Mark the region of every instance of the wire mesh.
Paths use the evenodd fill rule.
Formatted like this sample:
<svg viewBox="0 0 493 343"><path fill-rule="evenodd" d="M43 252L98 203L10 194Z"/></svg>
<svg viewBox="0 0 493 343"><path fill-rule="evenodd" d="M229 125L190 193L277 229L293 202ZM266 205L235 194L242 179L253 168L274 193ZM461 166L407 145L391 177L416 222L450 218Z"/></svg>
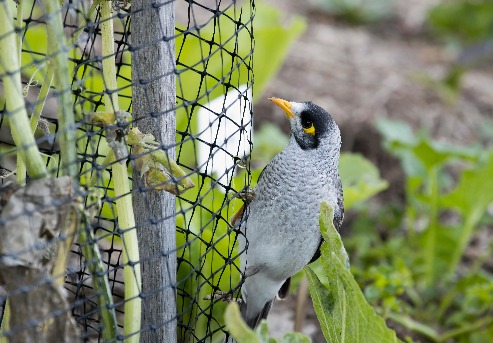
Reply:
<svg viewBox="0 0 493 343"><path fill-rule="evenodd" d="M109 18L103 10L108 1L71 0L56 4L56 11L50 11L49 1L20 1L2 0L0 10L12 27L4 25L0 39L4 56L7 52L18 56L19 68L15 71L5 58L0 63L0 165L1 177L0 302L2 306L0 340L43 342L57 336L57 341L70 341L75 337L83 342L137 341L140 336L154 342L172 341L160 328L172 325L179 342L212 342L222 340L224 328L223 312L227 303L217 294L237 295L241 279L236 242L236 230L228 221L243 203L237 195L251 183L247 157L251 149L253 61L253 35L254 1L162 1L135 11L135 1L112 1ZM149 210L135 215L146 220L146 225L155 230L171 220L175 232L174 247L151 254L141 245L142 259L132 259L131 251L139 223L128 226L120 205L131 197ZM136 88L165 80L176 93L169 108L154 109L152 97L138 100L149 108L145 112L134 113ZM173 67L149 80L139 74L133 54L139 49L154 47L164 43L162 57ZM161 34L151 38L147 46L138 47L136 33L130 31L137 12L150 18L162 9L168 15L160 18ZM45 179L54 180L70 173L67 161L75 165L77 173L69 186L53 181L37 183L31 163L20 163L34 145L38 148L47 171ZM172 317L145 319L146 312L156 305L153 297L159 293L173 296L165 301L177 307ZM153 277L152 265L164 262L175 265L175 275L168 275L167 282L155 289L146 288L145 282ZM34 133L35 143L30 145L14 134L13 127L23 107L36 126L22 133L27 137ZM50 26L57 16L63 21L63 34L55 39L66 42L67 49L52 50ZM15 82L15 74L21 77L22 93L22 107L10 107L9 82ZM64 88L60 83L55 59L68 53L69 88ZM62 122L64 94L69 96L75 123L67 126ZM167 198L175 206L158 214L150 212L156 199ZM65 153L67 132L73 137L77 160L70 161ZM18 219L27 218L27 234L12 226ZM140 320L141 313L131 306L142 305L142 324L132 331L129 322ZM108 62L115 67L115 86L107 74ZM7 51L6 41L15 36L18 48ZM104 42L109 23L113 26L110 44ZM177 126L163 127L161 118L171 119ZM19 197L17 211L8 212L15 197ZM164 26L172 22L176 19L174 32L166 32ZM135 130L155 125L158 131ZM171 133L172 143L158 133ZM137 288L137 293L129 293L130 284ZM32 232L34 221L39 234ZM58 323L62 319L75 325ZM46 336L50 329L56 336ZM129 179L121 180L122 172Z"/></svg>

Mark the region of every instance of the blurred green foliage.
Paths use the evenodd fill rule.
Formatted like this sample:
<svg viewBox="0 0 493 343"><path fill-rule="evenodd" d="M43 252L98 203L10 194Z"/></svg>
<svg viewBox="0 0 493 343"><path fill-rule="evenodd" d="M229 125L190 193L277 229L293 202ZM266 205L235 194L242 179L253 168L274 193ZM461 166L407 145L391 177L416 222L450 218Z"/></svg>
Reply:
<svg viewBox="0 0 493 343"><path fill-rule="evenodd" d="M491 39L493 35L493 3L489 0L449 0L447 1L442 1L430 10L428 16L428 22L434 34L454 44L467 45L480 42Z"/></svg>
<svg viewBox="0 0 493 343"><path fill-rule="evenodd" d="M339 166L339 170L344 191L344 205L346 209L350 209L358 203L363 201L386 189L388 187L388 183L380 178L378 169L369 161L359 154L342 153L340 159Z"/></svg>
<svg viewBox="0 0 493 343"><path fill-rule="evenodd" d="M313 0L317 7L347 22L354 24L366 24L375 22L389 17L392 13L392 0Z"/></svg>
<svg viewBox="0 0 493 343"><path fill-rule="evenodd" d="M384 138L384 147L400 160L405 174L405 204L382 204L377 207L359 206L360 214L351 227L351 234L344 239L352 260L352 270L370 302L385 317L412 334L413 339L426 339L432 342L487 342L493 340L493 318L491 310L493 275L484 267L484 263L492 254L492 247L486 247L478 253L477 261L464 258L472 238L483 226L483 222L491 219L487 212L487 206L493 202L493 152L480 146L461 147L437 142L431 139L426 132L415 133L404 123L386 120L380 120L377 125Z"/></svg>
<svg viewBox="0 0 493 343"><path fill-rule="evenodd" d="M429 10L427 18L428 25L433 35L446 43L448 48L457 56L456 61L450 65L446 75L438 81L423 77L427 84L436 90L445 101L452 102L456 100L459 94L462 76L470 68L486 61L491 61L493 53L493 2L489 0L449 0L440 2Z"/></svg>

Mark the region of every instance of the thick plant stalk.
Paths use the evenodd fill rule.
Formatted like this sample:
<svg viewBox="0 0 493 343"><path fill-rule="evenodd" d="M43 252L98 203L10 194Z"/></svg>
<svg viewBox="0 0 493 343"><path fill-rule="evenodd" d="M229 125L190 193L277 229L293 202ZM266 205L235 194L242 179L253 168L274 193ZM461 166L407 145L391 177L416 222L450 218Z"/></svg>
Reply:
<svg viewBox="0 0 493 343"><path fill-rule="evenodd" d="M60 139L62 167L62 172L72 177L74 186L78 184L78 164L76 158L76 147L75 120L72 105L72 95L68 63L69 59L68 48L64 40L59 37L64 37L63 26L61 19L60 8L56 1L45 0L44 4L49 17L48 34L48 41L49 53L52 59L49 63L46 74L31 121L31 126L34 132L52 82L54 83L59 93L59 109ZM85 258L89 263L88 268L93 276L94 286L100 295L99 300L103 340L108 341L116 339L117 331L117 322L108 280L102 263L99 249L88 227L89 223L86 219L86 229L78 230L79 238ZM63 256L60 256L61 265L54 271L56 275L64 275L66 256L70 248L72 240L67 237L67 241L61 244L59 248ZM79 217L72 218L72 225L69 229L68 236L73 238L79 223ZM61 278L57 278L57 282L63 282ZM93 11L95 6L90 7Z"/></svg>
<svg viewBox="0 0 493 343"><path fill-rule="evenodd" d="M88 262L88 268L93 276L93 285L99 296L99 302L102 327L102 337L105 342L110 342L116 340L117 334L117 321L110 287L104 266L103 265L101 256L96 242L91 229L89 221L83 213L85 225L79 232L79 239L81 243L81 248L85 257Z"/></svg>
<svg viewBox="0 0 493 343"><path fill-rule="evenodd" d="M31 116L30 121L31 128L33 133L35 133L44 105L48 96L49 91L54 77L54 70L51 64L47 68L47 73L44 78L43 83L40 90L34 110Z"/></svg>
<svg viewBox="0 0 493 343"><path fill-rule="evenodd" d="M16 171L16 177L17 183L21 185L25 185L26 179L26 166L21 156L21 152L18 150L16 161L17 166ZM16 25L18 30L21 30L22 26L22 14L24 1L21 0L17 5L17 21ZM22 59L22 30L17 36L17 47L19 54L18 60L21 61Z"/></svg>
<svg viewBox="0 0 493 343"><path fill-rule="evenodd" d="M59 135L61 154L61 160L62 174L73 177L74 185L77 185L78 167L76 153L76 130L72 102L71 83L69 77L69 69L68 64L69 58L68 49L65 43L63 27L59 3L51 0L42 0L46 10L48 18L47 33L48 31L48 49L53 69L57 71L54 75L54 83L58 93L58 102L59 112L58 116L59 126Z"/></svg>
<svg viewBox="0 0 493 343"><path fill-rule="evenodd" d="M141 277L139 261L138 240L135 225L135 219L132 204L132 200L127 169L125 161L121 161L113 164L112 169L113 176L119 227L122 233L125 293L124 316L124 329L125 341L130 343L139 342L139 334L141 323L141 300L140 296L141 284ZM113 22L111 18L111 12L112 10L110 1L100 1L102 27L103 71L104 80L106 88L105 101L107 110L112 109L115 113L119 111L118 96L116 92L117 87L116 76L113 27Z"/></svg>
<svg viewBox="0 0 493 343"><path fill-rule="evenodd" d="M27 171L32 178L41 178L47 175L47 171L31 130L22 92L19 56L15 29L13 23L13 1L3 1L0 6L0 42L1 47L0 52L0 64L4 71L2 82L3 82L6 104L7 115L10 125L13 139L20 153L18 155L24 161Z"/></svg>
<svg viewBox="0 0 493 343"><path fill-rule="evenodd" d="M10 318L10 301L7 299L4 306L3 316L2 321L0 324L0 343L9 343L7 336L5 336L5 333L9 331L10 327L9 328Z"/></svg>

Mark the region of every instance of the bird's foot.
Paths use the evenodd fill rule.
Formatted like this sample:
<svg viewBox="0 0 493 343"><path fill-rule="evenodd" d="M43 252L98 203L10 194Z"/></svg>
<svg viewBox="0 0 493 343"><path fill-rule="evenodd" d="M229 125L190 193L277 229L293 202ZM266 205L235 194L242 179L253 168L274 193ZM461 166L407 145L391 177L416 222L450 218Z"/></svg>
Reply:
<svg viewBox="0 0 493 343"><path fill-rule="evenodd" d="M238 193L237 197L240 199L244 200L247 204L251 203L254 199L255 197L255 193L254 189L250 187L246 187L245 189Z"/></svg>
<svg viewBox="0 0 493 343"><path fill-rule="evenodd" d="M233 294L227 292L217 291L212 294L208 295L203 299L206 300L220 300L224 301L228 303L235 302L239 304L243 303L242 302L242 299L233 297Z"/></svg>

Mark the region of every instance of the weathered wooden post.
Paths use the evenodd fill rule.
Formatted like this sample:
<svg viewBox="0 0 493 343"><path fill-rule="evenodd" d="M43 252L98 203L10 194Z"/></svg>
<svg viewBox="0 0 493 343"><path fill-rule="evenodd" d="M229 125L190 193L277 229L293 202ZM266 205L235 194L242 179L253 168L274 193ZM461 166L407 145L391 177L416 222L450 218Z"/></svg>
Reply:
<svg viewBox="0 0 493 343"><path fill-rule="evenodd" d="M175 46L173 38L175 27L174 1L166 0L132 0L131 42L132 50L132 109L134 124L143 132L153 134L166 150L170 158L175 158ZM176 287L175 196L167 192L145 189L134 169L133 184L134 195L133 202L138 235L142 270L143 295L142 312L142 327L141 342L176 342Z"/></svg>

